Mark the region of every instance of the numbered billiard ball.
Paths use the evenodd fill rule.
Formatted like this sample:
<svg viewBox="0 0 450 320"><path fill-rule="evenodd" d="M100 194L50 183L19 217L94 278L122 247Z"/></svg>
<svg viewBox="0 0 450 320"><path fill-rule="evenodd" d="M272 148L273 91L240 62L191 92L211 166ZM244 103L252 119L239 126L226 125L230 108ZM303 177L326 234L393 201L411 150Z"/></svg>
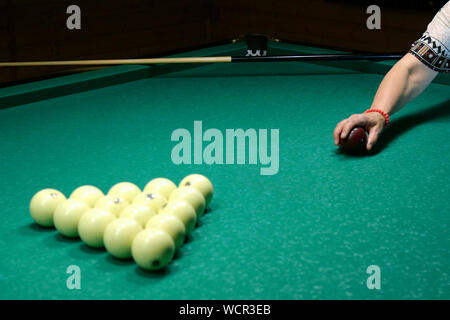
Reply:
<svg viewBox="0 0 450 320"><path fill-rule="evenodd" d="M351 154L356 154L364 152L366 149L367 139L367 135L365 129L361 127L354 127L350 132L346 139L343 139L340 143L340 148L343 152Z"/></svg>
<svg viewBox="0 0 450 320"><path fill-rule="evenodd" d="M173 191L169 199L173 201L185 201L189 203L194 209L197 215L197 220L203 215L205 208L206 204L205 199L201 193L196 189L189 187L184 186Z"/></svg>
<svg viewBox="0 0 450 320"><path fill-rule="evenodd" d="M162 195L158 193L145 193L145 192L140 194L134 199L133 204L144 205L149 207L155 211L157 213L159 212L161 208L167 201L167 199Z"/></svg>
<svg viewBox="0 0 450 320"><path fill-rule="evenodd" d="M122 198L110 195L106 195L98 200L95 205L95 208L104 210L109 211L115 215L117 217L119 217L120 213L129 205L129 202Z"/></svg>
<svg viewBox="0 0 450 320"><path fill-rule="evenodd" d="M135 220L128 218L119 218L109 223L104 232L103 240L106 250L114 257L122 259L126 259L131 257L131 249L132 243L134 239L139 232L143 230L142 226Z"/></svg>
<svg viewBox="0 0 450 320"><path fill-rule="evenodd" d="M109 223L113 222L117 218L114 214L108 211L94 208L85 212L81 217L78 224L78 232L81 239L84 243L91 247L100 248L104 246L103 238L105 230Z"/></svg>
<svg viewBox="0 0 450 320"><path fill-rule="evenodd" d="M188 202L184 201L175 201L171 200L163 206L160 212L162 214L166 214L173 215L182 221L186 229L186 234L189 234L195 227L197 221L197 217L196 213L194 209Z"/></svg>
<svg viewBox="0 0 450 320"><path fill-rule="evenodd" d="M104 193L98 188L94 186L89 185L85 185L79 187L74 190L70 196L71 199L77 199L82 201L89 205L92 209L94 207L96 202L101 198L104 197Z"/></svg>
<svg viewBox="0 0 450 320"><path fill-rule="evenodd" d="M173 240L170 235L160 229L148 228L137 234L132 243L132 256L135 262L142 268L148 270L158 270L163 268L171 262L175 253L175 245Z"/></svg>
<svg viewBox="0 0 450 320"><path fill-rule="evenodd" d="M136 196L141 193L141 191L138 186L130 182L121 182L116 184L109 190L108 195L119 197L124 199L130 203L132 203Z"/></svg>
<svg viewBox="0 0 450 320"><path fill-rule="evenodd" d="M172 215L161 213L149 219L146 225L146 229L149 228L153 228L162 230L168 233L172 238L175 244L175 247L178 248L183 244L186 233L185 227L181 220L176 217Z"/></svg>
<svg viewBox="0 0 450 320"><path fill-rule="evenodd" d="M158 193L162 195L168 200L170 196L171 193L177 188L174 182L166 178L156 178L147 183L147 184L144 188L143 192L146 193Z"/></svg>
<svg viewBox="0 0 450 320"><path fill-rule="evenodd" d="M55 210L53 219L55 227L61 234L67 237L78 237L78 224L81 217L84 213L90 209L89 205L81 200L75 199L69 199L64 201L57 206Z"/></svg>
<svg viewBox="0 0 450 320"><path fill-rule="evenodd" d="M62 202L66 201L66 197L59 190L53 189L47 188L49 189L44 189L36 193L32 198L29 207L30 212L31 216L36 223L42 226L46 227L50 227L54 225L53 217L56 207Z"/></svg>
<svg viewBox="0 0 450 320"><path fill-rule="evenodd" d="M200 174L191 174L182 179L182 180L179 185L179 187L188 186L192 187L200 192L201 192L205 199L206 205L207 206L210 202L213 196L214 191L213 186L210 180L206 177Z"/></svg>
<svg viewBox="0 0 450 320"><path fill-rule="evenodd" d="M144 228L148 220L152 218L154 216L156 216L156 213L151 207L143 205L136 204L132 204L128 206L127 206L121 213L119 217L122 218L130 218L135 220Z"/></svg>

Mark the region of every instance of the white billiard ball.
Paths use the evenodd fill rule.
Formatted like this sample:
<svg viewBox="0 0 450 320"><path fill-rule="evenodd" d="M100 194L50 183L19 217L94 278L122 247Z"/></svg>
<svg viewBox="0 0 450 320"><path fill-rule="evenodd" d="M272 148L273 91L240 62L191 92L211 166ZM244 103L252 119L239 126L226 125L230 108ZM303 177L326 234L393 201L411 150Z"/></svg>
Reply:
<svg viewBox="0 0 450 320"><path fill-rule="evenodd" d="M198 190L191 187L182 187L178 188L171 193L169 200L174 201L180 201L180 200L188 202L194 209L197 215L197 220L204 214L205 206L206 206L205 199L201 193Z"/></svg>
<svg viewBox="0 0 450 320"><path fill-rule="evenodd" d="M110 195L106 195L98 200L95 205L95 208L104 210L109 211L115 215L117 217L119 217L120 213L129 205L129 202L122 198Z"/></svg>
<svg viewBox="0 0 450 320"><path fill-rule="evenodd" d="M147 206L151 208L157 213L159 212L161 208L167 201L167 199L162 195L158 193L142 193L137 196L133 202L133 204L143 205Z"/></svg>
<svg viewBox="0 0 450 320"><path fill-rule="evenodd" d="M135 262L142 268L148 270L158 270L163 268L171 262L175 253L175 244L170 235L160 229L148 228L137 234L132 243L132 256Z"/></svg>
<svg viewBox="0 0 450 320"><path fill-rule="evenodd" d="M80 200L76 199L69 199L64 201L57 206L55 210L53 219L56 229L63 235L67 237L78 237L78 224L81 217L84 213L90 209L88 204Z"/></svg>
<svg viewBox="0 0 450 320"><path fill-rule="evenodd" d="M124 199L130 203L132 203L134 199L137 195L141 193L141 191L138 186L130 182L121 182L116 184L108 191L108 195L119 197Z"/></svg>
<svg viewBox="0 0 450 320"><path fill-rule="evenodd" d="M109 223L104 232L103 240L106 250L113 256L117 258L126 259L131 257L131 249L132 243L134 239L139 232L143 230L140 224L136 220L128 218L119 218Z"/></svg>
<svg viewBox="0 0 450 320"><path fill-rule="evenodd" d="M171 192L173 192L177 187L175 183L170 180L166 178L156 178L147 183L147 184L144 188L143 192L146 193L158 193L162 195L167 199L169 199Z"/></svg>
<svg viewBox="0 0 450 320"><path fill-rule="evenodd" d="M185 226L186 230L186 234L189 234L195 227L197 221L197 217L196 213L194 209L188 202L184 201L177 201L171 200L166 204L164 205L160 212L162 214L166 214L173 215L182 221Z"/></svg>
<svg viewBox="0 0 450 320"><path fill-rule="evenodd" d="M196 189L200 192L201 192L205 199L206 205L206 206L210 203L213 196L214 191L213 186L210 180L206 177L200 174L192 174L187 176L180 182L179 187L188 186L192 187Z"/></svg>
<svg viewBox="0 0 450 320"><path fill-rule="evenodd" d="M45 227L49 227L54 226L53 218L56 207L62 202L66 201L66 197L59 190L53 189L47 188L49 189L44 189L36 193L32 198L30 202L29 208L31 216L36 223L40 225Z"/></svg>
<svg viewBox="0 0 450 320"><path fill-rule="evenodd" d="M103 239L104 232L109 223L110 223L116 219L116 216L112 213L108 211L95 208L87 211L82 215L79 221L78 228L78 232L81 239L84 242L89 246L93 247L100 248L104 246Z"/></svg>
<svg viewBox="0 0 450 320"><path fill-rule="evenodd" d="M146 225L146 229L151 228L160 229L166 232L171 236L174 241L176 249L178 248L183 244L186 233L185 227L181 220L174 216L168 214L160 213L149 220Z"/></svg>
<svg viewBox="0 0 450 320"><path fill-rule="evenodd" d="M96 202L101 198L104 197L104 193L98 188L94 186L89 185L85 185L77 188L71 193L70 198L73 199L77 199L82 201L89 205L92 209L94 207Z"/></svg>
<svg viewBox="0 0 450 320"><path fill-rule="evenodd" d="M143 228L146 224L149 219L156 215L156 213L151 207L143 205L136 204L132 204L128 206L121 212L120 217L129 218L136 220Z"/></svg>

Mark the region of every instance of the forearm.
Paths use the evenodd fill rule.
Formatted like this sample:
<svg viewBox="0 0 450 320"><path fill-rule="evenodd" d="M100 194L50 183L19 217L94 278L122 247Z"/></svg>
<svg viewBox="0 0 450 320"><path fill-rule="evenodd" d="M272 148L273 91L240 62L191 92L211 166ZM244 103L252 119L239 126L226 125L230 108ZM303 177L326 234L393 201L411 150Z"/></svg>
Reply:
<svg viewBox="0 0 450 320"><path fill-rule="evenodd" d="M438 73L428 68L418 61L415 57L408 53L399 61L395 65L385 76L378 89L371 107L383 110L384 111L391 115L395 113L425 90L425 89L435 77Z"/></svg>

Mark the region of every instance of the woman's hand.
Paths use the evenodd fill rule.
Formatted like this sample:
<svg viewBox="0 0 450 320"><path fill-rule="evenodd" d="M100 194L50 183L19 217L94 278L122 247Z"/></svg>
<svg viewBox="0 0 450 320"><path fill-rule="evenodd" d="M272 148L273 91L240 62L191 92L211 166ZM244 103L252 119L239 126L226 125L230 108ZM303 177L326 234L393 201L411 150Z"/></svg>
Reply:
<svg viewBox="0 0 450 320"><path fill-rule="evenodd" d="M369 112L371 113L355 114L344 120L338 123L333 133L335 145L339 145L341 141L347 137L351 130L355 127L364 127L369 134L366 147L370 151L378 139L378 138L385 125L385 117L377 112Z"/></svg>

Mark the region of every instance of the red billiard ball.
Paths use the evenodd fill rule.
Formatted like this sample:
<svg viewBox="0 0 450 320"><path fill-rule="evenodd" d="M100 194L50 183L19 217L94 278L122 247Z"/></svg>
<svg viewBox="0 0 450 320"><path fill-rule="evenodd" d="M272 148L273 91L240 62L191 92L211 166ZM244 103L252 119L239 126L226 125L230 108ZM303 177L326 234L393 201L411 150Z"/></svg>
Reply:
<svg viewBox="0 0 450 320"><path fill-rule="evenodd" d="M339 145L341 150L346 153L352 153L352 154L365 152L366 148L367 140L367 135L365 129L361 127L354 127L350 132L346 139L341 140L340 145Z"/></svg>

